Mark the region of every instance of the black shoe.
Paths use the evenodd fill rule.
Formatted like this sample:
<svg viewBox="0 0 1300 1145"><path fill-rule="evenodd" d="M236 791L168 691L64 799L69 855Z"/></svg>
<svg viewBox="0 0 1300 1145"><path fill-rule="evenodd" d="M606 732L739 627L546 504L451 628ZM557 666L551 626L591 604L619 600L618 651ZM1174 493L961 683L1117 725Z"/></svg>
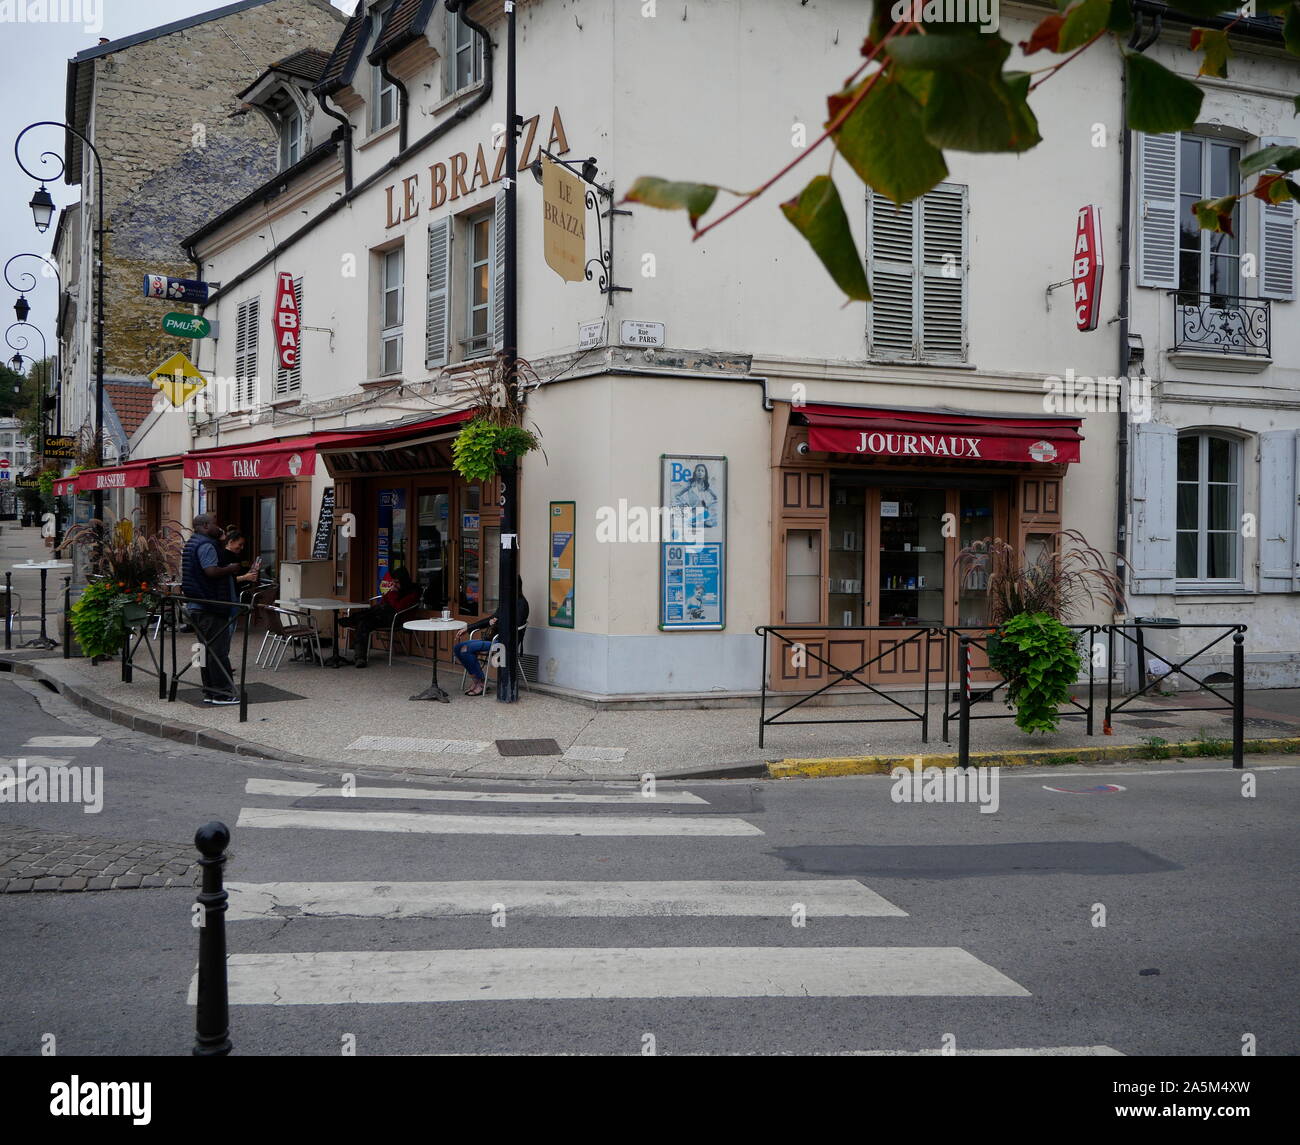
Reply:
<svg viewBox="0 0 1300 1145"><path fill-rule="evenodd" d="M354 660L354 666L358 668L364 668L368 667L368 661L363 658Z"/></svg>
<svg viewBox="0 0 1300 1145"><path fill-rule="evenodd" d="M229 696L210 696L204 698L204 702L213 705L236 705L240 703L239 697Z"/></svg>

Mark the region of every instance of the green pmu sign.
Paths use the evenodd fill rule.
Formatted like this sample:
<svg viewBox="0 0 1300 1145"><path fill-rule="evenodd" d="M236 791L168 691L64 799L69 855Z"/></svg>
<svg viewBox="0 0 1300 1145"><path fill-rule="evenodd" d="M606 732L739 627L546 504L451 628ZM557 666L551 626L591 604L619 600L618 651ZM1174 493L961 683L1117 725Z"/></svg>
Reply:
<svg viewBox="0 0 1300 1145"><path fill-rule="evenodd" d="M177 336L198 339L206 337L210 334L211 326L207 319L196 315L173 312L165 315L162 320L162 328L165 333Z"/></svg>

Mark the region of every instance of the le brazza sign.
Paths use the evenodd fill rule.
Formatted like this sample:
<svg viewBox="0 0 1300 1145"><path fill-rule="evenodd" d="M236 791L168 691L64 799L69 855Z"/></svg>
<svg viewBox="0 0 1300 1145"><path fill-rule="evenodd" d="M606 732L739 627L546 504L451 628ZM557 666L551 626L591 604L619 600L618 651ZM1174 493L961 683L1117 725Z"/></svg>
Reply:
<svg viewBox="0 0 1300 1145"><path fill-rule="evenodd" d="M279 365L286 370L292 370L299 365L300 332L298 307L294 284L294 274L287 272L279 272L277 280L276 303L273 317L275 343Z"/></svg>
<svg viewBox="0 0 1300 1145"><path fill-rule="evenodd" d="M246 451L233 451L209 457L187 456L183 464L184 477L193 479L246 481L311 476L315 470L315 451L284 448L270 450L251 447Z"/></svg>
<svg viewBox="0 0 1300 1145"><path fill-rule="evenodd" d="M1072 263L1072 276L1076 326L1081 331L1091 331L1097 328L1103 269L1102 239L1099 207L1089 205L1079 209L1077 216L1075 242Z"/></svg>

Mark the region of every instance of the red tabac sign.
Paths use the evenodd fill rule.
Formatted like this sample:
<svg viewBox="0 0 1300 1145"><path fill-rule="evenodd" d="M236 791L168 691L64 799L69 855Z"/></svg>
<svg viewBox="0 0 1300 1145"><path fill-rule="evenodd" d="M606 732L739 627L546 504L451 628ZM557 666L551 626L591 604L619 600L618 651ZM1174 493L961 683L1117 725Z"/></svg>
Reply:
<svg viewBox="0 0 1300 1145"><path fill-rule="evenodd" d="M1073 295L1077 328L1081 331L1093 331L1097 326L1103 271L1103 255L1099 207L1089 205L1078 209L1072 266Z"/></svg>
<svg viewBox="0 0 1300 1145"><path fill-rule="evenodd" d="M277 282L277 294L273 317L276 348L280 367L290 370L296 368L299 362L300 331L298 306L294 288L294 275L288 272L279 272Z"/></svg>
<svg viewBox="0 0 1300 1145"><path fill-rule="evenodd" d="M183 464L183 473L186 478L207 480L236 481L252 481L268 479L305 477L314 474L316 454L314 450L285 448L270 450L251 447L247 452L234 451L208 457L187 456Z"/></svg>

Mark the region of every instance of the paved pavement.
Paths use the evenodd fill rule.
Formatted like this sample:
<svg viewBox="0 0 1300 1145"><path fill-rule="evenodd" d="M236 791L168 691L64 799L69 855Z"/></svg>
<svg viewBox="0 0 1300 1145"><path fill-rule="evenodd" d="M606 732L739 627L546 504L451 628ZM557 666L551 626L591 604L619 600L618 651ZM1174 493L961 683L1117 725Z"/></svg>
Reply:
<svg viewBox="0 0 1300 1145"><path fill-rule="evenodd" d="M407 780L379 769L342 782L336 772L169 745L89 716L29 682L0 679L5 757L33 748L104 769L101 811L70 804L0 802L0 841L37 830L129 842L183 838L213 817L231 825L229 946L232 1032L237 1054L640 1053L919 1053L1155 1054L1237 1054L1247 1034L1263 1056L1300 1052L1293 986L1296 891L1295 819L1300 807L1300 767L1252 760L1245 778L1218 762L1005 771L995 814L967 805L894 802L888 777L858 777L809 783L729 781L639 784ZM191 924L192 887L121 892L0 895L0 949L7 964L41 967L9 985L0 1016L0 1054L35 1053L51 1033L61 1054L185 1054L191 1041L197 932ZM53 748L53 736L100 737L95 743Z"/></svg>

